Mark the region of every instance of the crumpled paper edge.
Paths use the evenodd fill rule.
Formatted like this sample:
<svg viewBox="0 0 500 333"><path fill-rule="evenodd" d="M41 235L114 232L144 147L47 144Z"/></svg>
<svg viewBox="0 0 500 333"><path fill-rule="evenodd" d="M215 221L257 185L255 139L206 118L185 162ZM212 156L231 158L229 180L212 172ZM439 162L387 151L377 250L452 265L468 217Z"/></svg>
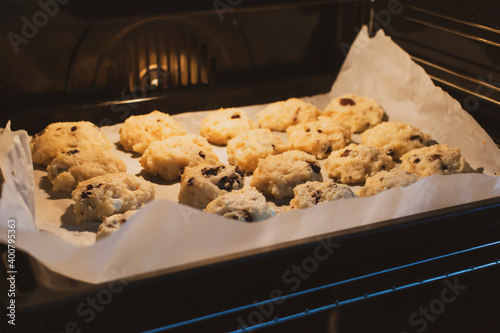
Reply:
<svg viewBox="0 0 500 333"><path fill-rule="evenodd" d="M0 168L3 174L4 181L2 185L2 196L0 200L0 208L1 226L11 218L16 217L17 225L17 229L38 230L34 219L35 213L34 178L32 159L29 143L30 139L26 131L22 130L11 132L10 120L0 135ZM16 216L8 214L9 212L16 212Z"/></svg>

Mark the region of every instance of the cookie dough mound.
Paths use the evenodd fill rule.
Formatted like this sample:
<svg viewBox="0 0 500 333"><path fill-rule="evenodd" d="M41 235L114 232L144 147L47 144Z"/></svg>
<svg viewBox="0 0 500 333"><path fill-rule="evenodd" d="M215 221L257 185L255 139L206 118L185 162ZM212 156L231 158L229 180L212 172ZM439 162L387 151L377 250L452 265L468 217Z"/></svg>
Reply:
<svg viewBox="0 0 500 333"><path fill-rule="evenodd" d="M350 144L348 147L335 151L325 160L325 167L330 178L337 182L348 184L352 184L361 183L365 181L367 177L372 176L381 170L387 170L392 169L395 165L391 157L381 152L378 148L362 145Z"/></svg>
<svg viewBox="0 0 500 333"><path fill-rule="evenodd" d="M174 136L185 135L187 133L180 123L175 120L168 114L158 111L154 111L148 114L135 116L130 116L124 123L120 129L120 142L126 151L132 151L141 154L145 151L152 142L160 141Z"/></svg>
<svg viewBox="0 0 500 333"><path fill-rule="evenodd" d="M254 172L250 185L254 187L265 195L272 196L277 199L282 199L288 197L293 197L293 190L297 185L302 184L308 181L322 181L323 179L319 162L314 156L298 150L292 150L276 155L272 155L260 160L257 168Z"/></svg>
<svg viewBox="0 0 500 333"><path fill-rule="evenodd" d="M448 175L458 173L464 173L472 171L470 167L463 156L462 156L459 148L453 148L446 145L433 145L433 146L416 149L407 153L401 157L401 169L411 173L414 173L422 177L433 175Z"/></svg>
<svg viewBox="0 0 500 333"><path fill-rule="evenodd" d="M59 122L48 125L44 130L39 133L35 134L31 141L30 145L32 153L33 163L36 164L46 166L50 164L54 158L66 148L85 148L100 147L106 149L113 147L107 139L104 132L97 126L89 122L82 121L80 122Z"/></svg>
<svg viewBox="0 0 500 333"><path fill-rule="evenodd" d="M276 136L268 129L254 129L246 133L238 136L228 142L227 148L228 160L230 164L235 165L247 173L252 173L256 168L259 160L271 155L279 154L290 149L289 145L284 143L280 138Z"/></svg>
<svg viewBox="0 0 500 333"><path fill-rule="evenodd" d="M373 176L367 178L365 185L356 193L361 197L372 196L383 191L393 188L397 188L404 187L408 186L416 182L420 179L420 176L409 173L401 169L393 169L389 171L383 170L379 172Z"/></svg>
<svg viewBox="0 0 500 333"><path fill-rule="evenodd" d="M110 151L102 148L95 147L91 149L87 148L66 148L59 154L56 157L47 168L49 179L53 185L53 191L72 191L78 183L91 178L109 173L126 172L127 168L126 163Z"/></svg>
<svg viewBox="0 0 500 333"><path fill-rule="evenodd" d="M291 209L301 209L310 207L322 202L330 201L345 198L350 198L357 197L357 195L353 193L350 187L346 185L337 184L330 180L322 182L307 182L304 184L299 185L294 188L294 197L290 202Z"/></svg>
<svg viewBox="0 0 500 333"><path fill-rule="evenodd" d="M422 132L417 128L403 122L383 122L364 132L361 135L362 144L375 147L386 153L387 155L392 156L394 160L398 160L406 153L414 149L421 148L430 140L430 136Z"/></svg>
<svg viewBox="0 0 500 333"><path fill-rule="evenodd" d="M156 175L164 179L171 181L177 180L182 174L187 166L194 166L205 162L210 163L215 163L219 162L218 156L214 152L207 140L197 135L186 135L173 137L160 141L151 143L140 159L140 163L144 170L151 174Z"/></svg>
<svg viewBox="0 0 500 333"><path fill-rule="evenodd" d="M304 123L316 120L320 113L320 111L313 105L296 98L290 98L290 99L273 103L257 113L258 122L260 127L278 131L285 131L290 126L295 125L300 123Z"/></svg>
<svg viewBox="0 0 500 333"><path fill-rule="evenodd" d="M123 173L114 173L95 177L80 183L72 193L72 197L75 202L74 207L74 211L78 222L88 220L101 221L106 217L115 214L123 213L129 210L136 210L146 203L154 199L154 188L151 183L139 177Z"/></svg>
<svg viewBox="0 0 500 333"><path fill-rule="evenodd" d="M362 97L352 94L347 94L331 100L321 115L330 117L334 120L348 126L353 133L361 132L381 122L384 115L384 110L375 100L367 97Z"/></svg>
<svg viewBox="0 0 500 333"><path fill-rule="evenodd" d="M200 165L186 168L181 179L181 186L178 198L179 202L190 206L203 209L210 202L220 195L224 193L242 189L244 185L244 178L243 173L238 167L219 163L213 164L204 163Z"/></svg>
<svg viewBox="0 0 500 333"><path fill-rule="evenodd" d="M113 233L119 230L122 224L126 222L129 218L137 212L137 210L130 210L122 214L115 214L104 218L103 222L99 226L96 236L96 241L108 236Z"/></svg>
<svg viewBox="0 0 500 333"><path fill-rule="evenodd" d="M276 215L276 213L266 201L264 196L253 188L249 188L241 190L223 194L215 199L206 206L205 211L223 216L229 218L241 221L250 222L260 221Z"/></svg>
<svg viewBox="0 0 500 333"><path fill-rule="evenodd" d="M226 145L229 140L234 138L238 135L245 133L256 127L256 124L247 115L243 110L235 108L229 108L227 109L221 109L210 114L202 120L200 131L200 135L206 138L210 143L218 145Z"/></svg>
<svg viewBox="0 0 500 333"><path fill-rule="evenodd" d="M348 127L340 123L334 121L327 117L320 117L319 120L303 124L288 127L287 130L288 139L292 144L294 149L304 151L315 156L319 159L325 158L333 151L345 147L349 142L351 138L351 132Z"/></svg>

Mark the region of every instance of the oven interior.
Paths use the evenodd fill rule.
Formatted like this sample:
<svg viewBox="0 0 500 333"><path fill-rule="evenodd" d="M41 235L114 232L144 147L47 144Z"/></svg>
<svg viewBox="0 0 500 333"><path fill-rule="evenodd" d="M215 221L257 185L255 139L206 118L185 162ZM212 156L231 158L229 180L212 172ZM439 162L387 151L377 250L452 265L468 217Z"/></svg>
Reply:
<svg viewBox="0 0 500 333"><path fill-rule="evenodd" d="M117 124L133 114L147 113L154 109L174 113L262 103L328 92L360 27L365 24L374 32L382 28L423 67L435 83L451 94L500 145L500 3L493 1L368 0L283 1L193 1L188 3L144 0L141 4L74 0L63 4L51 1L53 17L23 36L23 16L30 20L43 9L39 2L7 1L0 5L0 26L7 36L11 32L25 39L14 47L9 38L0 39L4 60L0 64L1 125L11 120L13 129L26 129L32 135L52 122L88 120L100 125ZM53 273L27 254L18 253L17 261L23 272L19 279L16 299L21 332L48 332L169 331L176 332L388 332L450 332L493 331L500 306L489 301L499 298L499 230L500 197L484 201L417 215L336 236L327 235L261 254L175 272L158 272L100 285L89 285ZM308 273L309 258L320 250L331 255ZM88 301L105 298L105 306L92 308ZM7 267L0 269L1 284L6 284ZM7 248L0 244L4 265ZM0 294L0 300L6 305L6 295Z"/></svg>

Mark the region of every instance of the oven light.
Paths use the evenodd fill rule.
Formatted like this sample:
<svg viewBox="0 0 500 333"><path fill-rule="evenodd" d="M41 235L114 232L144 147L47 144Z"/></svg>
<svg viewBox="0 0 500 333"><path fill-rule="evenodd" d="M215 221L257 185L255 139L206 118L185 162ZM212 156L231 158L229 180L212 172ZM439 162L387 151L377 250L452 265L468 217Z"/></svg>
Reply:
<svg viewBox="0 0 500 333"><path fill-rule="evenodd" d="M140 73L140 78L141 86L148 91L152 91L156 90L161 89L167 79L168 72L161 67L157 66L157 64L154 64L144 69Z"/></svg>

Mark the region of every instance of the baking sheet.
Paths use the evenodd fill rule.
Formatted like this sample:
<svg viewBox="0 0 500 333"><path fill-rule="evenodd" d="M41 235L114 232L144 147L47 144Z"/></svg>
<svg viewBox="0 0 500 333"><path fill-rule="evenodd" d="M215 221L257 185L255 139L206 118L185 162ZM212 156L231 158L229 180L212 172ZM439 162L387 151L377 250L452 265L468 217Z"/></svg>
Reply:
<svg viewBox="0 0 500 333"><path fill-rule="evenodd" d="M99 283L114 279L226 257L236 253L246 253L267 247L408 215L494 197L500 195L500 179L496 176L500 171L500 151L482 128L461 108L459 103L433 84L423 70L411 61L409 56L380 31L370 39L364 26L352 47L331 92L303 99L322 109L332 97L345 93L352 93L373 97L383 106L391 121L402 120L419 127L439 142L459 147L473 168L483 168L485 174L467 174L427 177L406 188L387 191L373 197L349 199L325 203L303 210L291 211L259 223L240 223L175 203L180 184L157 185L157 200L146 205L125 224L119 232L93 245L97 224L92 221L80 226L75 225L69 194L52 194L45 170L32 170L27 134L22 131L11 133L7 128L0 139L0 166L6 178L0 202L0 241L7 242L7 219L15 218L17 222L17 247L25 250L56 272L90 283ZM191 133L198 134L200 122L208 113L198 112L173 116ZM128 152L116 151L127 162L130 174L139 174L140 168L137 158L133 160ZM110 140L117 143L119 125L105 128ZM252 106L244 109L252 117L265 106ZM225 148L218 147L215 152L225 161ZM36 220L32 215L36 204Z"/></svg>

